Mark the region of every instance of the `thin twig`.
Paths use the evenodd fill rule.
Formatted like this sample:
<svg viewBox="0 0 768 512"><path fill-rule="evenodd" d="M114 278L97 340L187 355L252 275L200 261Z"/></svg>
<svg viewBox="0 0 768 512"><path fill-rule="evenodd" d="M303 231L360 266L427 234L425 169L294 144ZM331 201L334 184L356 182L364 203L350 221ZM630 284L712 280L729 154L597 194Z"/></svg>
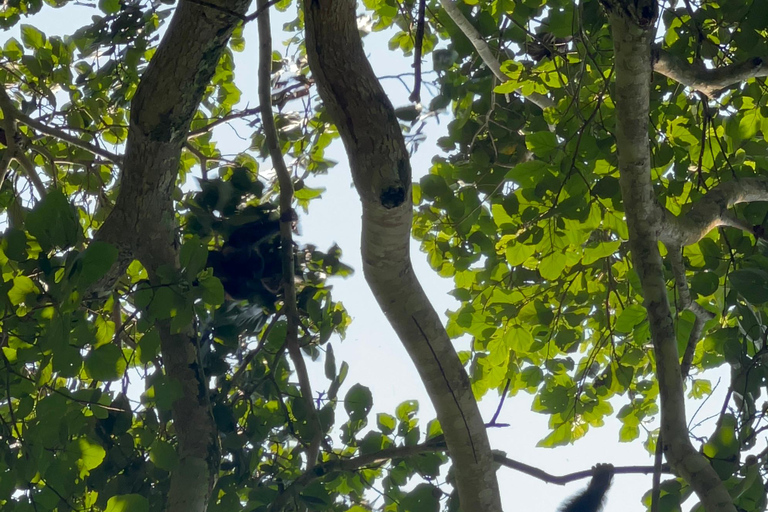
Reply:
<svg viewBox="0 0 768 512"><path fill-rule="evenodd" d="M112 153L86 141L80 139L62 130L47 125L24 114L15 107L11 101L5 89L6 88L0 87L0 100L3 104L2 107L5 115L14 119L38 131L43 134L60 139L95 155L101 156L117 165L121 165L122 159L119 155Z"/></svg>
<svg viewBox="0 0 768 512"><path fill-rule="evenodd" d="M422 57L423 43L425 28L425 18L426 0L419 0L419 6L417 18L417 27L415 35L414 48L414 61L413 66L415 74L413 91L409 98L411 102L419 103L420 99L422 63Z"/></svg>

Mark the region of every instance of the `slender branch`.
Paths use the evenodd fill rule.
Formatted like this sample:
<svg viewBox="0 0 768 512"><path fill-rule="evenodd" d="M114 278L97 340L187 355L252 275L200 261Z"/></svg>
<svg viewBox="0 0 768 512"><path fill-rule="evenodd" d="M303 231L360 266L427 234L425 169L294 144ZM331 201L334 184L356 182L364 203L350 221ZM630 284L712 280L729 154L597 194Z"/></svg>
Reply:
<svg viewBox="0 0 768 512"><path fill-rule="evenodd" d="M251 116L260 113L261 106L253 108L247 109L240 111L231 113L214 120L204 127L189 131L187 138L190 139L198 137L211 132L213 128L217 126L233 120Z"/></svg>
<svg viewBox="0 0 768 512"><path fill-rule="evenodd" d="M24 124L46 135L57 138L89 152L95 155L100 156L118 165L122 165L122 157L116 154L110 152L59 129L45 124L24 114L15 107L8 96L5 88L0 87L0 98L4 104L3 107L4 115Z"/></svg>
<svg viewBox="0 0 768 512"><path fill-rule="evenodd" d="M348 472L370 467L380 466L390 460L416 456L424 453L443 452L447 450L443 436L439 436L420 444L407 446L396 446L376 452L345 459L341 458L332 460L319 464L311 471L306 471L290 484L270 505L266 512L276 512L283 509L285 504L312 481L334 472ZM593 473L592 469L580 471L560 476L553 475L536 467L507 457L499 453L495 453L493 459L498 466L509 468L548 483L559 485L565 485L571 482L591 477ZM647 474L653 472L654 466L627 466L614 468L614 474ZM661 471L665 473L672 473L669 465L663 465Z"/></svg>
<svg viewBox="0 0 768 512"><path fill-rule="evenodd" d="M694 314L695 318L681 362L681 374L684 379L687 377L690 371L696 347L702 335L704 326L706 322L714 318L713 314L702 307L692 299L685 272L685 267L682 255L682 247L673 247L668 249L669 261L675 277L675 282L679 299L680 306L679 310L689 310Z"/></svg>
<svg viewBox="0 0 768 512"><path fill-rule="evenodd" d="M458 7L454 0L441 0L441 5L448 15L467 38L478 53L484 63L493 73L496 78L502 83L506 82L510 79L501 69L500 63L488 44L477 30L463 14ZM529 101L543 109L556 105L549 97L535 93L523 97ZM518 89L517 93L522 94Z"/></svg>
<svg viewBox="0 0 768 512"><path fill-rule="evenodd" d="M270 3L265 0L257 0L258 12L264 12L258 18L259 48L258 86L263 128L272 163L276 173L280 191L280 226L282 261L282 288L285 313L287 322L286 347L293 362L299 381L302 397L305 403L309 422L314 432L307 451L307 468L312 469L316 464L323 435L323 430L312 399L313 394L307 370L298 339L299 318L294 280L294 254L292 234L292 225L295 214L293 210L293 183L279 146L278 136L272 112L271 70L272 58L272 38L268 8Z"/></svg>
<svg viewBox="0 0 768 512"><path fill-rule="evenodd" d="M23 151L22 152L18 146L15 147L13 157L23 167L28 178L31 182L40 196L41 197L45 197L47 193L45 185L42 181L37 173L36 166Z"/></svg>
<svg viewBox="0 0 768 512"><path fill-rule="evenodd" d="M710 98L714 97L723 89L729 86L734 85L749 79L768 76L768 62L758 56L742 62L711 69L706 68L701 62L692 63L673 55L667 51L656 47L653 52L653 67L654 71L690 88L700 92Z"/></svg>
<svg viewBox="0 0 768 512"><path fill-rule="evenodd" d="M37 174L34 163L30 160L19 145L16 125L18 112L4 87L0 87L0 109L3 113L3 127L5 134L8 158L3 157L2 166L2 175L0 175L0 185L1 187L11 160L16 160L24 169L28 177L41 197L46 196L46 189L40 178Z"/></svg>
<svg viewBox="0 0 768 512"><path fill-rule="evenodd" d="M409 98L411 102L420 102L420 94L422 81L421 77L422 69L422 57L423 43L425 28L425 18L426 0L419 0L419 7L417 17L417 26L414 43L414 61L413 65L415 77L414 80L414 88L412 93Z"/></svg>
<svg viewBox="0 0 768 512"><path fill-rule="evenodd" d="M253 13L244 17L244 21L246 23L258 18L262 12L264 12L272 6L276 4L279 0L270 0L258 5L257 10Z"/></svg>
<svg viewBox="0 0 768 512"><path fill-rule="evenodd" d="M256 348L247 353L241 364L232 377L229 384L229 389L238 388L241 380L248 366L253 360L262 350L270 333L277 322L282 316L281 312L276 313L270 322L264 330L258 343Z"/></svg>

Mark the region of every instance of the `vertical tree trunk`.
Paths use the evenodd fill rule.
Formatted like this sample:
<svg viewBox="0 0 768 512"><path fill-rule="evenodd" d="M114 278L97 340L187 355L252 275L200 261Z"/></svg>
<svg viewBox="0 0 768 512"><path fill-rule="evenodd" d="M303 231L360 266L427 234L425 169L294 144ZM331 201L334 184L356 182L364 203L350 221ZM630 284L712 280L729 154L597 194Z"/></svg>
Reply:
<svg viewBox="0 0 768 512"><path fill-rule="evenodd" d="M632 259L641 281L656 359L656 374L660 393L661 411L661 430L664 454L673 469L689 483L708 512L735 512L735 508L728 492L707 459L692 446L687 428L683 386L674 327L669 304L662 260L658 245L664 219L663 211L656 200L651 179L651 158L649 140L649 102L652 67L650 46L652 41L657 13L655 0L613 0L604 3L610 15L615 51L615 98L617 115L616 137L620 174L620 182L629 234Z"/></svg>

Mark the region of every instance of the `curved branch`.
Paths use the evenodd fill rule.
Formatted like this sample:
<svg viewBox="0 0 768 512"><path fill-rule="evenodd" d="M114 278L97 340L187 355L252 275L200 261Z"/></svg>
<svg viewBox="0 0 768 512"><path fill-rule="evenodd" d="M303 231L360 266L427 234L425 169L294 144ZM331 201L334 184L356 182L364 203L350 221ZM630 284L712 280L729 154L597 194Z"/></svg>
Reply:
<svg viewBox="0 0 768 512"><path fill-rule="evenodd" d="M323 435L322 426L312 398L313 394L308 373L298 339L299 318L294 277L294 247L292 235L293 207L294 193L292 179L284 160L280 147L272 110L271 69L272 63L272 37L270 23L269 1L265 0L257 0L257 7L261 13L258 17L259 51L258 82L258 91L262 116L262 125L272 163L275 170L280 190L280 235L281 239L283 304L287 323L286 346L295 367L299 381L301 393L309 420L314 432L307 451L307 468L312 469L316 464Z"/></svg>
<svg viewBox="0 0 768 512"><path fill-rule="evenodd" d="M749 79L768 76L768 62L758 56L743 62L711 69L706 68L700 63L692 63L673 55L667 51L656 47L653 51L653 70L685 86L700 92L710 98L714 97L723 89Z"/></svg>
<svg viewBox="0 0 768 512"><path fill-rule="evenodd" d="M408 152L393 108L377 79L364 53L356 24L354 0L305 0L306 47L309 64L328 113L338 128L348 154L354 182L363 206L362 252L365 277L376 299L415 364L436 411L450 451L462 508L487 512L501 512L501 504L487 433L465 371L438 314L434 309L414 273L409 254L413 208L411 194L411 171Z"/></svg>

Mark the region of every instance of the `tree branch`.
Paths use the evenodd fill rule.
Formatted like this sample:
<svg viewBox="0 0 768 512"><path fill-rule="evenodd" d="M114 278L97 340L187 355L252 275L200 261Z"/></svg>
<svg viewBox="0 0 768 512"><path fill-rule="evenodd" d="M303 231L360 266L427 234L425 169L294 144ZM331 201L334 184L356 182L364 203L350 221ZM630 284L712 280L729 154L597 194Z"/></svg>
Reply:
<svg viewBox="0 0 768 512"><path fill-rule="evenodd" d="M743 62L712 69L708 69L700 62L692 63L673 55L667 51L657 47L653 51L653 70L685 86L700 92L710 98L715 97L722 89L749 79L768 76L768 62L758 56Z"/></svg>
<svg viewBox="0 0 768 512"><path fill-rule="evenodd" d="M501 69L500 63L485 40L460 10L454 0L441 0L441 5L448 15L458 27L476 50L481 59L499 81L501 83L511 80ZM556 105L549 97L535 93L523 97L543 110L550 107ZM516 93L523 95L518 89Z"/></svg>
<svg viewBox="0 0 768 512"><path fill-rule="evenodd" d="M5 143L7 148L6 153L0 163L0 188L4 181L11 161L15 159L24 170L27 176L41 197L46 196L46 189L40 178L37 174L34 163L28 158L19 144L16 125L18 112L4 87L0 87L0 109L3 113L3 129L5 133Z"/></svg>
<svg viewBox="0 0 768 512"><path fill-rule="evenodd" d="M358 33L353 0L304 0L307 58L326 110L338 129L349 157L353 180L363 205L362 249L364 274L374 296L412 359L437 413L453 462L462 509L489 512L501 512L501 504L487 433L464 368L442 323L415 275L409 256L410 238L413 210L411 191L412 178L408 152L393 108L368 62Z"/></svg>
<svg viewBox="0 0 768 512"><path fill-rule="evenodd" d="M292 236L292 225L295 214L293 210L293 185L290 173L285 163L280 147L272 110L271 68L272 64L272 37L270 23L269 2L265 0L257 0L258 12L262 11L257 22L259 37L258 91L262 116L262 125L272 163L276 173L280 191L280 234L281 238L283 306L287 322L286 347L294 365L299 381L301 393L312 428L314 432L307 451L307 468L312 469L317 461L324 432L313 399L313 393L308 373L298 339L299 320L294 275L294 246Z"/></svg>
<svg viewBox="0 0 768 512"><path fill-rule="evenodd" d="M688 212L679 216L674 216L665 210L664 217L659 237L662 242L669 247L677 247L690 245L697 242L713 229L720 226L730 226L752 232L754 227L735 217L728 209L735 204L758 201L768 201L768 177L752 177L722 183L711 189L702 197L694 203Z"/></svg>
<svg viewBox="0 0 768 512"><path fill-rule="evenodd" d="M4 87L0 87L0 97L4 104L3 109L6 117L10 117L32 128L45 135L57 138L70 144L85 150L95 155L100 156L109 161L121 166L122 160L120 156L110 152L59 129L45 124L30 117L24 114L15 107L8 96Z"/></svg>
<svg viewBox="0 0 768 512"><path fill-rule="evenodd" d="M647 311L656 362L656 373L660 396L662 448L670 464L691 486L708 512L736 512L733 501L708 460L691 444L686 419L685 400L675 332L669 304L661 257L658 246L659 235L665 222L665 211L656 203L651 174L651 162L648 128L652 67L650 50L658 7L655 0L602 0L608 13L612 30L615 58L616 139L620 173L620 183L629 233L629 241L633 261L642 285L644 305Z"/></svg>

